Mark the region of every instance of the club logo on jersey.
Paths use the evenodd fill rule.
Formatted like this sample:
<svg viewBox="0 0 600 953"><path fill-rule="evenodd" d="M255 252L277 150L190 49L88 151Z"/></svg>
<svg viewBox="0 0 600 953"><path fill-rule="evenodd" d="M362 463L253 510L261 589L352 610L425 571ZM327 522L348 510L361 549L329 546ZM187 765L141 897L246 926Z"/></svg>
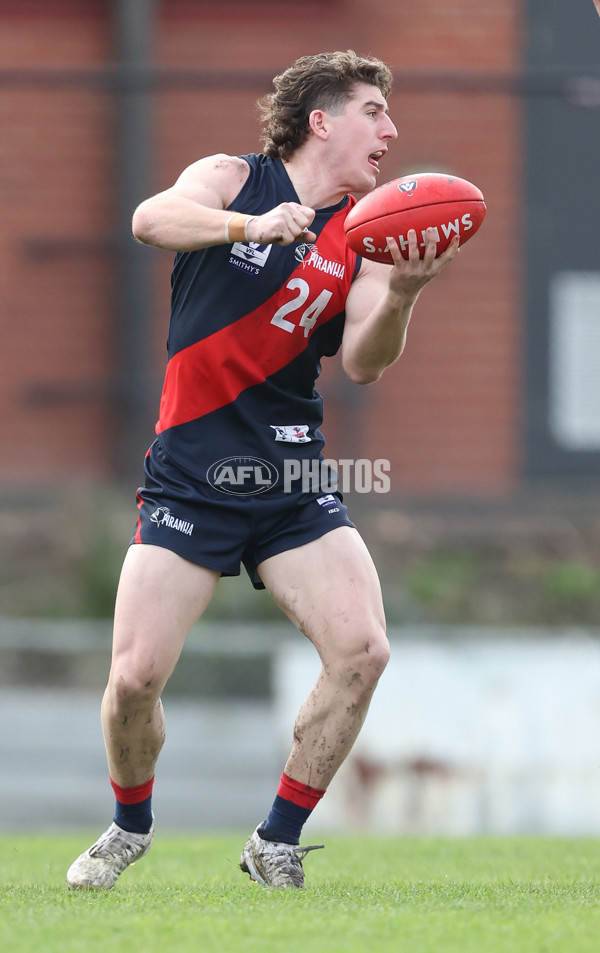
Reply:
<svg viewBox="0 0 600 953"><path fill-rule="evenodd" d="M232 246L228 264L251 277L258 277L264 267L273 246L270 244L264 245L254 242L235 242Z"/></svg>
<svg viewBox="0 0 600 953"><path fill-rule="evenodd" d="M288 443L302 443L311 442L311 439L308 435L308 425L290 426L284 426L270 425L275 432L275 440Z"/></svg>
<svg viewBox="0 0 600 953"><path fill-rule="evenodd" d="M187 535L192 535L194 524L188 521L172 516L169 507L161 506L156 509L150 517L150 521L161 527L163 526L183 533Z"/></svg>
<svg viewBox="0 0 600 953"><path fill-rule="evenodd" d="M301 243L295 247L294 255L296 260L306 266L308 257L314 252L318 253L317 246L316 244L306 243Z"/></svg>
<svg viewBox="0 0 600 953"><path fill-rule="evenodd" d="M326 274L342 280L345 274L345 264L337 261L326 259L320 254L316 244L308 256L302 261L303 267L313 267Z"/></svg>
<svg viewBox="0 0 600 953"><path fill-rule="evenodd" d="M257 495L265 492L275 485L279 478L278 470L271 464L263 459L251 456L232 456L220 460L212 464L207 471L207 480L213 488L229 495L244 496Z"/></svg>
<svg viewBox="0 0 600 953"><path fill-rule="evenodd" d="M315 267L319 270L327 274L332 275L337 278L344 279L345 267L343 263L327 259L322 256L316 244L302 243L296 247L294 254L297 261L302 264L303 270L307 267Z"/></svg>

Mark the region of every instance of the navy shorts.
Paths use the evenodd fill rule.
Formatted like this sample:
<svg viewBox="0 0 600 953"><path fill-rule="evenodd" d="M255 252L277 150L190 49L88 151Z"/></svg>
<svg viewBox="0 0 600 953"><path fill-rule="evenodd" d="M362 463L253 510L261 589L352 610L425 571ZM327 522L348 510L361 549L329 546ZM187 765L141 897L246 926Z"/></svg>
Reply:
<svg viewBox="0 0 600 953"><path fill-rule="evenodd" d="M243 563L255 589L265 589L256 568L265 559L314 540L340 526L354 527L339 493L329 493L297 496L279 493L270 500L268 492L257 496L230 496L198 482L177 468L167 456L158 439L150 448L145 461L145 485L137 491L139 516L135 534L131 542L162 546L195 563L220 572L224 576L237 576Z"/></svg>

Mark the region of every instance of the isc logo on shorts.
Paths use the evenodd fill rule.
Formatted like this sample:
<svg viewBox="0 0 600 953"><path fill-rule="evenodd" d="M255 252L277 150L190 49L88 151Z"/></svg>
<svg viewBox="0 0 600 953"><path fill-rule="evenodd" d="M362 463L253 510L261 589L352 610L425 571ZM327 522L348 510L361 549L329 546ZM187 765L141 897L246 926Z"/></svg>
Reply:
<svg viewBox="0 0 600 953"><path fill-rule="evenodd" d="M332 494L327 494L317 499L317 503L328 512L331 514L336 513L340 511L338 498Z"/></svg>
<svg viewBox="0 0 600 953"><path fill-rule="evenodd" d="M264 493L276 484L279 478L278 470L271 463L260 458L249 456L223 458L210 466L207 472L207 480L213 488L230 495L245 496Z"/></svg>

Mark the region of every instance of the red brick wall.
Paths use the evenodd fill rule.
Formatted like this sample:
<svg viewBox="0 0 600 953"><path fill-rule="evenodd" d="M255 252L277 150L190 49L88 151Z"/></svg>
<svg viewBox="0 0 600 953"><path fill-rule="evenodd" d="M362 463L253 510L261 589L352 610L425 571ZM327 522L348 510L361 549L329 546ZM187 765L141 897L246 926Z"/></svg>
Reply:
<svg viewBox="0 0 600 953"><path fill-rule="evenodd" d="M110 270L108 258L93 245L110 232L113 207L111 112L107 97L82 89L44 89L10 85L0 87L0 221L0 266L2 339L0 385L0 411L3 433L2 482L9 485L22 482L43 483L81 478L95 472L101 480L111 474L106 460L110 418L106 396L111 370L111 343ZM0 5L0 61L3 67L81 67L101 65L110 56L110 37L100 4L83 3L77 16L73 4L24 2Z"/></svg>
<svg viewBox="0 0 600 953"><path fill-rule="evenodd" d="M327 362L322 389L333 398L324 422L329 454L389 458L394 492L405 494L503 494L519 478L521 281L518 237L521 200L520 114L518 100L497 93L403 90L400 79L389 105L400 134L385 163L381 179L427 168L447 170L475 181L485 193L489 210L485 225L448 272L423 292L415 313L404 358L374 387L348 387L358 406L347 408L336 399L340 389L339 362ZM1 482L111 478L110 445L114 268L100 241L115 229L113 103L107 93L85 90L15 88L0 85L0 117L5 130L0 147L0 212L2 219L0 277L3 337L0 403L6 446ZM156 57L162 66L264 70L271 76L304 52L349 47L384 57L400 77L403 70L472 70L482 75L519 66L520 57L520 3L511 0L492 9L476 0L423 0L417 6L390 0L365 5L355 0L305 3L173 0L161 3ZM250 151L258 148L256 100L268 87L221 91L160 91L155 98L155 190L167 187L188 162L213 151ZM112 46L108 1L0 2L0 61L7 66L95 67L111 59ZM157 379L164 362L171 255L156 253L156 309L154 331Z"/></svg>

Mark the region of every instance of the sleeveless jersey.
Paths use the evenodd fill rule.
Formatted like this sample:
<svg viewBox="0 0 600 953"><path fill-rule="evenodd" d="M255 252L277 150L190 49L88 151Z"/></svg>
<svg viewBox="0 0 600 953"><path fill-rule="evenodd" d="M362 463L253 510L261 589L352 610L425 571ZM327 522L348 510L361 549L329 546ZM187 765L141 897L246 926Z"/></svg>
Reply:
<svg viewBox="0 0 600 953"><path fill-rule="evenodd" d="M318 210L310 229L317 235L315 244L296 243L286 247L239 242L176 255L172 275L171 315L168 339L168 359L156 433L168 457L198 484L212 486L211 470L217 462L231 458L258 458L269 462L276 476L268 494L282 492L285 460L320 460L324 439L319 428L322 423L322 400L315 387L323 356L333 356L340 347L343 332L345 299L360 266L360 259L346 244L343 224L355 200L347 195L338 205ZM300 202L282 161L259 155L243 155L251 172L230 209L259 216L285 201Z"/></svg>

